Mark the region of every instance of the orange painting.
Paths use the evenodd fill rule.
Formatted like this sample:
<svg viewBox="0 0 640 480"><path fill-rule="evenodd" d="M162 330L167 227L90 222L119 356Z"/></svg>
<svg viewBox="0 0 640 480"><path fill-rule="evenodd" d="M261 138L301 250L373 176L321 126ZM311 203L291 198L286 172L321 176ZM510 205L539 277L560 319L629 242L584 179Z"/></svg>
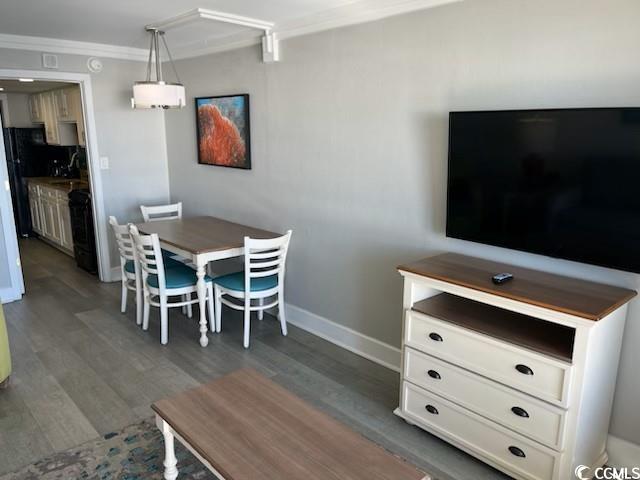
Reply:
<svg viewBox="0 0 640 480"><path fill-rule="evenodd" d="M205 164L247 169L251 168L249 133L249 95L240 95L217 97L204 97L196 99L199 163Z"/></svg>

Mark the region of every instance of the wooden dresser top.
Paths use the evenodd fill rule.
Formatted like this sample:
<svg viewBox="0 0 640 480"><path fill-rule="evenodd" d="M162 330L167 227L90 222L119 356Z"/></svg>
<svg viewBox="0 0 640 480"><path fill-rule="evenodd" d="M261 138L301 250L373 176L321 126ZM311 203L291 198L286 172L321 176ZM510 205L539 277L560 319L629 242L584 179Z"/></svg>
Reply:
<svg viewBox="0 0 640 480"><path fill-rule="evenodd" d="M595 321L601 319L633 298L637 293L632 290L529 269L452 253L446 253L399 266L398 270L423 276L507 298ZM501 285L495 285L491 279L494 274L508 272L514 275L513 279Z"/></svg>

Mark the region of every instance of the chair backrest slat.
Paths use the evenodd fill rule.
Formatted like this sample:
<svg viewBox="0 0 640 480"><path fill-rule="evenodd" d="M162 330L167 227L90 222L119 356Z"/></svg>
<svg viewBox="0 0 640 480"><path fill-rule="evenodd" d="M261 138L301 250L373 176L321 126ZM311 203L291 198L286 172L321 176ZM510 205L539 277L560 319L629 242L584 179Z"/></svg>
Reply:
<svg viewBox="0 0 640 480"><path fill-rule="evenodd" d="M149 206L141 205L140 208L145 222L178 219L182 219L182 202L177 202L179 203L165 205L153 206Z"/></svg>
<svg viewBox="0 0 640 480"><path fill-rule="evenodd" d="M133 240L130 234L128 225L119 225L115 216L109 216L109 222L113 230L116 240L120 256L125 262L130 260L135 261L135 249Z"/></svg>
<svg viewBox="0 0 640 480"><path fill-rule="evenodd" d="M130 225L130 232L135 244L137 258L141 267L145 284L148 275L158 275L158 285L161 290L165 288L164 264L159 241L157 234L148 235L140 234L135 225Z"/></svg>
<svg viewBox="0 0 640 480"><path fill-rule="evenodd" d="M248 296L250 290L250 283L252 278L260 278L278 275L278 282L284 282L286 259L289 244L292 233L290 229L286 234L280 237L269 239L254 239L246 236L244 240L245 254L245 291Z"/></svg>

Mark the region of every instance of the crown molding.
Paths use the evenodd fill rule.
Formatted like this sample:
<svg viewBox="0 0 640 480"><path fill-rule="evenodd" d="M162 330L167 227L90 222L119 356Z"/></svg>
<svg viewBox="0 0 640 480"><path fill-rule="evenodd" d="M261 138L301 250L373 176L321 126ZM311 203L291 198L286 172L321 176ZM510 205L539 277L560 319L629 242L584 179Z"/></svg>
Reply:
<svg viewBox="0 0 640 480"><path fill-rule="evenodd" d="M272 29L279 39L285 39L382 19L415 11L463 1L457 0L357 0L352 3L295 19L275 24ZM145 49L119 46L97 43L18 35L0 34L0 48L113 58L147 62L149 50ZM196 57L261 44L261 37L255 36L255 31L243 34L233 35L224 38L204 40L182 46L172 45L175 60ZM189 21L208 12L200 9L184 13L180 20Z"/></svg>
<svg viewBox="0 0 640 480"><path fill-rule="evenodd" d="M53 53L103 57L139 61L147 61L148 55L148 50L144 49L111 45L98 43L76 41L42 37L5 34L0 34L0 48L34 51Z"/></svg>
<svg viewBox="0 0 640 480"><path fill-rule="evenodd" d="M352 25L374 21L419 10L428 9L447 4L460 2L465 0L396 0L391 2L387 0L358 0L349 4L291 20L274 24L273 31L279 39L286 39ZM254 33L245 33L214 40L210 45L206 40L179 47L173 47L174 58L179 59L193 58L254 45L260 44L262 37L256 37Z"/></svg>

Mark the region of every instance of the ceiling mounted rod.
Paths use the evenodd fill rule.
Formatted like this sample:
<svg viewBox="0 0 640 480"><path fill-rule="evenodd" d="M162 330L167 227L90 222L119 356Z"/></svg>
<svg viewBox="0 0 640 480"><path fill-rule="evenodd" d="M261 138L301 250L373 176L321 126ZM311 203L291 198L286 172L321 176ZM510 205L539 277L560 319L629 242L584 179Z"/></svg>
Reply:
<svg viewBox="0 0 640 480"><path fill-rule="evenodd" d="M241 26L263 31L262 43L263 59L264 63L279 62L279 41L274 31L275 24L272 22L201 8L197 8L152 24L145 27L149 30L158 30L165 31L169 29L195 22L199 20L206 20Z"/></svg>
<svg viewBox="0 0 640 480"><path fill-rule="evenodd" d="M197 8L178 15L155 23L147 26L146 28L165 30L201 19L216 21L231 24L257 29L267 32L274 28L274 23L258 19L231 14L202 8Z"/></svg>

